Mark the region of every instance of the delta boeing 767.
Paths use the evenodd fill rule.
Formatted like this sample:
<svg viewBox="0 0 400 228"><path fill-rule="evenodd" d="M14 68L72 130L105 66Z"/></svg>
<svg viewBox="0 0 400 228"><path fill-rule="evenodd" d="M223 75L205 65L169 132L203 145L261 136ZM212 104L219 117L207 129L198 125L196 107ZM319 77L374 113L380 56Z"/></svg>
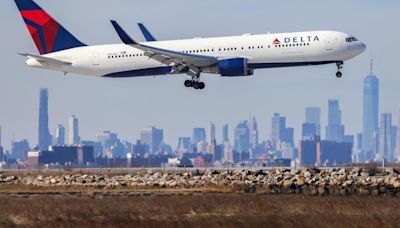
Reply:
<svg viewBox="0 0 400 228"><path fill-rule="evenodd" d="M40 54L21 54L29 59L26 62L28 66L63 72L94 76L118 78L176 74L187 74L191 79L184 81L184 86L199 89L205 89L205 84L199 80L202 73L216 74L225 77L231 77L252 76L255 69L330 64L337 64L337 77L342 77L341 69L344 62L359 55L366 49L366 45L349 34L332 31L318 31L256 35L248 34L239 36L210 38L201 38L165 41L156 41L144 27L140 28L153 39L149 42L137 42L126 33L116 21L111 22L122 42L118 44L88 46L79 40L51 17L32 0L15 0L18 8Z"/></svg>

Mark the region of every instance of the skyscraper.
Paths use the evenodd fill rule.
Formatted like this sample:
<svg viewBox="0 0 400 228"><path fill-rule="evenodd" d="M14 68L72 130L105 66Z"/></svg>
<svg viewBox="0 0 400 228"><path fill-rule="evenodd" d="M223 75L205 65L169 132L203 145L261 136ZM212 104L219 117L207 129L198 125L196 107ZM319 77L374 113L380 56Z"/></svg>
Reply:
<svg viewBox="0 0 400 228"><path fill-rule="evenodd" d="M285 123L286 121L284 117L281 117L279 113L274 113L274 116L272 117L271 126L271 139L275 146L279 141L280 139L280 133L285 125L287 123Z"/></svg>
<svg viewBox="0 0 400 228"><path fill-rule="evenodd" d="M341 123L341 111L339 108L339 101L337 100L329 100L328 103L328 125L326 128L326 139L329 141L343 142L344 132L344 127Z"/></svg>
<svg viewBox="0 0 400 228"><path fill-rule="evenodd" d="M223 131L222 129L223 135L223 142L228 142L229 140L229 126L230 125L227 124L223 125Z"/></svg>
<svg viewBox="0 0 400 228"><path fill-rule="evenodd" d="M397 130L397 160L399 163L400 159L400 110L399 113L399 120Z"/></svg>
<svg viewBox="0 0 400 228"><path fill-rule="evenodd" d="M0 162L4 160L4 154L2 144L2 126L0 126Z"/></svg>
<svg viewBox="0 0 400 228"><path fill-rule="evenodd" d="M189 137L179 137L178 140L178 148L177 148L180 155L183 155L185 153L191 152L190 150L191 146L190 141L191 143L191 138Z"/></svg>
<svg viewBox="0 0 400 228"><path fill-rule="evenodd" d="M397 159L397 136L398 126L392 126L391 133L391 138L392 148L393 152L392 150L392 154L393 158L392 156L393 161L396 161Z"/></svg>
<svg viewBox="0 0 400 228"><path fill-rule="evenodd" d="M205 143L206 139L206 132L204 128L194 128L193 131L192 140L192 144L193 144L197 145L200 141L204 141Z"/></svg>
<svg viewBox="0 0 400 228"><path fill-rule="evenodd" d="M364 80L363 93L363 140L362 153L361 160L368 160L372 159L373 143L373 139L375 132L378 128L379 117L379 80L377 76L373 75L372 66L372 59L371 62L371 70L370 75L366 76Z"/></svg>
<svg viewBox="0 0 400 228"><path fill-rule="evenodd" d="M142 129L141 132L141 142L144 144L149 146L149 152L152 153L157 153L161 151L161 145L163 141L164 131L161 129L157 129L156 127L152 126L150 126L150 127Z"/></svg>
<svg viewBox="0 0 400 228"><path fill-rule="evenodd" d="M392 141L392 117L391 113L382 113L381 116L381 121L380 132L379 137L380 135L379 146L379 158L383 160L392 161L394 160L394 157L392 145L391 139Z"/></svg>
<svg viewBox="0 0 400 228"><path fill-rule="evenodd" d="M38 145L40 150L44 150L48 148L51 144L52 139L49 131L48 122L48 90L44 88L40 90L40 96L39 113L39 117L38 138Z"/></svg>
<svg viewBox="0 0 400 228"><path fill-rule="evenodd" d="M234 147L236 151L237 152L241 153L242 152L249 152L250 146L250 138L249 136L250 132L247 121L242 121L244 122L239 123L235 129L234 136Z"/></svg>
<svg viewBox="0 0 400 228"><path fill-rule="evenodd" d="M30 149L30 147L28 141L25 139L24 139L20 141L12 141L11 144L11 157L14 159L18 159L25 162L27 153Z"/></svg>
<svg viewBox="0 0 400 228"><path fill-rule="evenodd" d="M80 139L78 125L78 119L74 116L76 115L72 115L68 120L68 144L71 145L76 145L80 143Z"/></svg>
<svg viewBox="0 0 400 228"><path fill-rule="evenodd" d="M317 135L317 128L315 124L309 123L303 123L302 126L302 139L306 140L310 140L316 137Z"/></svg>
<svg viewBox="0 0 400 228"><path fill-rule="evenodd" d="M274 113L271 124L272 128L271 129L271 139L275 147L276 146L277 146L279 142L286 143L292 145L294 144L294 139L293 141L294 135L294 129L292 128L287 128L286 125L286 117L282 116L281 117L279 113Z"/></svg>
<svg viewBox="0 0 400 228"><path fill-rule="evenodd" d="M208 142L206 143L210 144L214 143L216 140L216 129L215 124L211 122L208 129Z"/></svg>
<svg viewBox="0 0 400 228"><path fill-rule="evenodd" d="M255 148L258 144L259 136L258 126L257 121L255 116L251 117L250 118L249 124L250 135L249 133L250 141L250 147L251 149Z"/></svg>
<svg viewBox="0 0 400 228"><path fill-rule="evenodd" d="M64 145L65 143L65 127L63 125L59 124L56 129L55 136L55 143L58 145Z"/></svg>
<svg viewBox="0 0 400 228"><path fill-rule="evenodd" d="M321 126L320 121L321 112L319 107L307 107L305 111L306 117L306 122L304 123L310 124L314 124L315 126L315 131L316 129L314 136L319 136L321 135L320 130Z"/></svg>

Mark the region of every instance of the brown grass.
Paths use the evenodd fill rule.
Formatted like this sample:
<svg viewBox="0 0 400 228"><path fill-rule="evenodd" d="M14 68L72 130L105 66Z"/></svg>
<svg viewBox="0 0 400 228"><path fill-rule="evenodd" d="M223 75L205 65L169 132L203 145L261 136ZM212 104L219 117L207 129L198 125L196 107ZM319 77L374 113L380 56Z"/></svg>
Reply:
<svg viewBox="0 0 400 228"><path fill-rule="evenodd" d="M93 197L51 196L26 195L18 196L0 196L0 227L12 227L16 226L31 227L158 227L295 227L397 227L400 223L400 199L388 197L308 197L296 195L229 194L194 194L172 195L149 195L137 196L101 197L93 193Z"/></svg>

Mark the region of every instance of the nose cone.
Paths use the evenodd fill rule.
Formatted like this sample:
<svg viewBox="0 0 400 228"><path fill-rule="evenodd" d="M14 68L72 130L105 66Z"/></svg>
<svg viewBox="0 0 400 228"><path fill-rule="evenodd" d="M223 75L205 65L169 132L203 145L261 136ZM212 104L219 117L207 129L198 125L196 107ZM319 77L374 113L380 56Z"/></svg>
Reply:
<svg viewBox="0 0 400 228"><path fill-rule="evenodd" d="M361 42L360 43L360 47L361 53L365 51L367 48L366 44L365 44Z"/></svg>

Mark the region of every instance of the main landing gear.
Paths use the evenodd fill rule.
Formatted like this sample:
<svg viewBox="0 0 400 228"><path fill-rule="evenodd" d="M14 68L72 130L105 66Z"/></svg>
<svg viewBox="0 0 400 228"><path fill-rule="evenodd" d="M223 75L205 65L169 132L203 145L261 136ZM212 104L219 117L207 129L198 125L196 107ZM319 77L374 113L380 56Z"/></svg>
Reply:
<svg viewBox="0 0 400 228"><path fill-rule="evenodd" d="M193 77L192 80L186 80L184 83L185 86L189 88L190 87L191 87L197 90L199 89L202 90L205 88L205 83L200 81L199 82L199 77Z"/></svg>
<svg viewBox="0 0 400 228"><path fill-rule="evenodd" d="M337 71L336 76L337 78L341 78L343 75L341 71L342 68L343 70L343 62L338 62L336 63L337 67Z"/></svg>

